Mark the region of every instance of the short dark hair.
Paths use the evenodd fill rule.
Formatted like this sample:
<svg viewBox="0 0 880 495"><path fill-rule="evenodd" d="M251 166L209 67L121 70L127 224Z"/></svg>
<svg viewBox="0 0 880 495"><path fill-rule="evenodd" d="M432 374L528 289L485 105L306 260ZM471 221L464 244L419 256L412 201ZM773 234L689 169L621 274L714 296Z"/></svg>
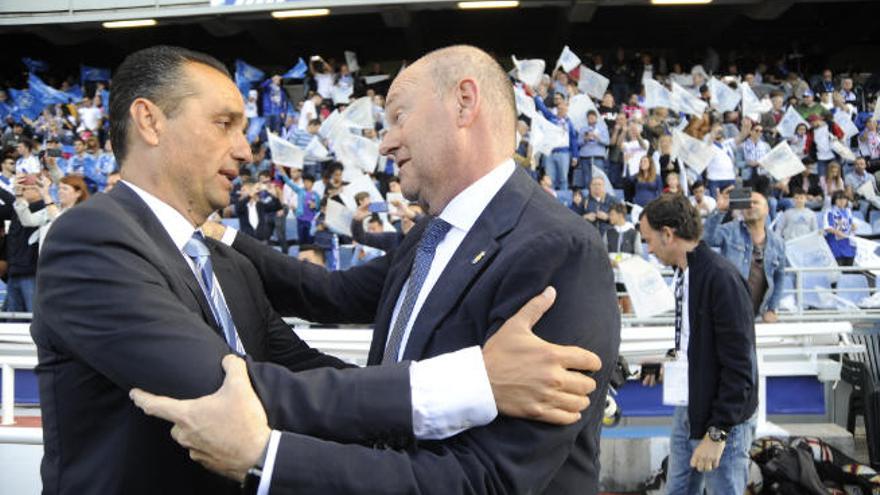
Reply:
<svg viewBox="0 0 880 495"><path fill-rule="evenodd" d="M831 202L833 206L836 203L838 199L847 199L845 191L841 190L837 190L839 191L835 191L832 195Z"/></svg>
<svg viewBox="0 0 880 495"><path fill-rule="evenodd" d="M691 186L691 191L693 191L697 189L698 188L704 188L706 187L705 183L701 180L696 180Z"/></svg>
<svg viewBox="0 0 880 495"><path fill-rule="evenodd" d="M381 218L377 213L373 213L368 219L368 223L377 223L381 224L383 223Z"/></svg>
<svg viewBox="0 0 880 495"><path fill-rule="evenodd" d="M791 191L791 195L793 196L802 195L806 195L806 193L804 189L800 187L793 187Z"/></svg>
<svg viewBox="0 0 880 495"><path fill-rule="evenodd" d="M609 212L613 211L624 216L626 216L627 212L627 207L625 203L619 202L611 205Z"/></svg>
<svg viewBox="0 0 880 495"><path fill-rule="evenodd" d="M178 47L160 45L140 50L128 55L114 73L111 84L112 88L109 105L110 133L114 155L118 163L122 165L127 154L129 115L130 106L137 98L145 98L157 105L168 117L173 117L179 110L183 99L190 95L188 85L181 84L184 80L182 69L186 63L199 63L213 68L230 78L229 73L225 66L216 59L206 54Z"/></svg>
<svg viewBox="0 0 880 495"><path fill-rule="evenodd" d="M304 181L309 181L313 183L314 183L316 179L314 175L309 173L304 173L300 178Z"/></svg>
<svg viewBox="0 0 880 495"><path fill-rule="evenodd" d="M29 151L33 150L35 142L30 138L24 137L19 141L19 144L21 144L25 146Z"/></svg>
<svg viewBox="0 0 880 495"><path fill-rule="evenodd" d="M309 119L308 126L313 126L318 125L316 126L321 126L322 123L320 119L315 118L310 120Z"/></svg>
<svg viewBox="0 0 880 495"><path fill-rule="evenodd" d="M664 193L646 205L642 213L653 230L660 230L664 227L669 227L677 237L691 241L700 240L702 233L702 225L699 213L689 200L680 194Z"/></svg>

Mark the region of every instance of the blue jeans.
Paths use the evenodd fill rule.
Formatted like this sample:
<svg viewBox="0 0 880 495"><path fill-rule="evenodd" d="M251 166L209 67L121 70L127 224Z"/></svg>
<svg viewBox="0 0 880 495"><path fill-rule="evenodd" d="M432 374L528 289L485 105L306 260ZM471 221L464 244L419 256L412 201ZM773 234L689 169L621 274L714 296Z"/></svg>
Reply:
<svg viewBox="0 0 880 495"><path fill-rule="evenodd" d="M722 191L726 188L737 183L735 180L708 180L708 187L710 195L714 198L717 198L718 191Z"/></svg>
<svg viewBox="0 0 880 495"><path fill-rule="evenodd" d="M605 159L602 157L579 157L578 162L578 166L573 170L572 179L572 188L583 189L588 188L592 178L592 166L595 166L601 170L607 175L607 171L605 167Z"/></svg>
<svg viewBox="0 0 880 495"><path fill-rule="evenodd" d="M10 275L8 279L6 298L3 305L5 311L12 312L31 312L33 307L33 297L35 289L35 276L18 276Z"/></svg>
<svg viewBox="0 0 880 495"><path fill-rule="evenodd" d="M701 473L690 467L690 460L701 440L690 440L690 430L686 407L675 407L670 447L667 481L667 495L702 495L704 486L708 495L744 494L748 479L749 451L754 435L755 423L753 419L737 425L730 431L718 468L706 473Z"/></svg>
<svg viewBox="0 0 880 495"><path fill-rule="evenodd" d="M553 151L551 155L545 157L545 172L550 178L553 184L555 190L568 190L568 172L570 164L570 153L567 151Z"/></svg>

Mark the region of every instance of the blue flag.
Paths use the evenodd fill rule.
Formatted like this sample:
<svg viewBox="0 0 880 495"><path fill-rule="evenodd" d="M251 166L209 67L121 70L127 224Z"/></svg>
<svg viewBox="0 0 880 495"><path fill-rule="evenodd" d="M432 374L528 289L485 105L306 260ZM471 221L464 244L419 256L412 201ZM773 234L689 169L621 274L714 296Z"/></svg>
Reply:
<svg viewBox="0 0 880 495"><path fill-rule="evenodd" d="M236 59L235 82L241 93L246 98L252 83L260 81L265 77L264 72L248 64L240 59Z"/></svg>
<svg viewBox="0 0 880 495"><path fill-rule="evenodd" d="M39 100L43 106L58 103L64 104L69 102L71 98L67 93L51 87L41 80L39 77L32 73L30 73L28 77L29 86L32 96Z"/></svg>
<svg viewBox="0 0 880 495"><path fill-rule="evenodd" d="M108 68L104 68L92 67L81 65L81 81L83 84L87 81L111 81L111 70Z"/></svg>
<svg viewBox="0 0 880 495"><path fill-rule="evenodd" d="M10 99L5 102L0 102L0 124L1 126L8 116L11 115L15 109L14 104Z"/></svg>
<svg viewBox="0 0 880 495"><path fill-rule="evenodd" d="M47 62L26 57L24 57L20 60L22 60L23 64L27 67L29 72L44 72L48 70L49 66Z"/></svg>
<svg viewBox="0 0 880 495"><path fill-rule="evenodd" d="M26 116L32 120L38 118L44 106L38 98L35 98L33 94L28 90L9 89L9 92L15 104L15 108L12 113L13 117L18 121L21 121L22 116Z"/></svg>
<svg viewBox="0 0 880 495"><path fill-rule="evenodd" d="M303 79L308 71L308 67L302 58L299 58L297 64L292 68L282 75L282 78L295 79Z"/></svg>
<svg viewBox="0 0 880 495"><path fill-rule="evenodd" d="M78 85L74 85L64 93L69 97L72 102L78 102L82 100L84 96L84 93L82 87Z"/></svg>
<svg viewBox="0 0 880 495"><path fill-rule="evenodd" d="M246 134L247 141L251 143L255 142L259 136L265 124L265 118L261 117L253 117L250 118Z"/></svg>

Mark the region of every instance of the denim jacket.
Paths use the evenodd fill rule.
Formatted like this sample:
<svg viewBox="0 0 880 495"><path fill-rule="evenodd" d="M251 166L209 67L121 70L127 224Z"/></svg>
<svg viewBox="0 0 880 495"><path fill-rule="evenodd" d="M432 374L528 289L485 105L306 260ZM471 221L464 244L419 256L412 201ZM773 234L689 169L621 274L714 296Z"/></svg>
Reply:
<svg viewBox="0 0 880 495"><path fill-rule="evenodd" d="M707 217L704 226L704 239L709 246L721 248L721 254L733 264L744 278L748 279L753 252L752 240L747 227L741 219L722 224L725 212L717 212ZM765 225L766 238L764 253L764 270L767 283L767 289L759 310L758 315L762 315L769 310L777 311L781 299L784 285L784 271L786 262L784 240Z"/></svg>

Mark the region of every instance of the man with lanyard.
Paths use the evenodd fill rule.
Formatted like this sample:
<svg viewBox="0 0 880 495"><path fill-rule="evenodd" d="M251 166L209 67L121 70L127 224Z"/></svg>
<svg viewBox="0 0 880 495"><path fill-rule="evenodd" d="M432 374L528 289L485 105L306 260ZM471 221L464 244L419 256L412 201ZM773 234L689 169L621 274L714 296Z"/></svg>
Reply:
<svg viewBox="0 0 880 495"><path fill-rule="evenodd" d="M646 205L640 220L640 229L650 251L663 263L675 268L674 282L676 303L675 346L663 368L663 404L675 406L670 446L667 494L703 494L704 484L709 494L744 493L748 475L749 450L754 434L754 414L758 401L754 314L746 282L731 263L700 241L702 227L699 214L686 198L680 195L665 194Z"/></svg>

